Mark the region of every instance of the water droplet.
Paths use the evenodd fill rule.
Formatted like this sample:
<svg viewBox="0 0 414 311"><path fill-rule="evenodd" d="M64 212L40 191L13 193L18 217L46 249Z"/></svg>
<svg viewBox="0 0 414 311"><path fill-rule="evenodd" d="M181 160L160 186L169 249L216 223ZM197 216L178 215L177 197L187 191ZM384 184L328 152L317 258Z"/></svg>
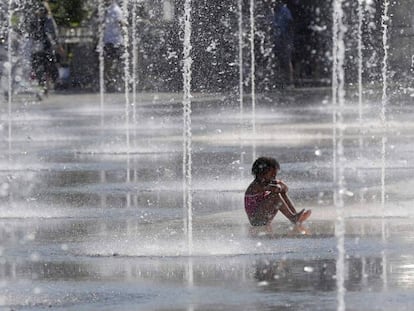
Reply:
<svg viewBox="0 0 414 311"><path fill-rule="evenodd" d="M29 233L26 237L26 239L31 241L35 240L35 233L33 232L31 233Z"/></svg>
<svg viewBox="0 0 414 311"><path fill-rule="evenodd" d="M267 286L270 284L266 281L260 281L262 282L258 282L258 286L263 287L263 286Z"/></svg>
<svg viewBox="0 0 414 311"><path fill-rule="evenodd" d="M4 197L8 196L9 192L10 185L8 184L10 183L2 183L0 186L0 197Z"/></svg>
<svg viewBox="0 0 414 311"><path fill-rule="evenodd" d="M30 259L33 261L39 261L40 259L40 255L37 253L33 253L30 255Z"/></svg>

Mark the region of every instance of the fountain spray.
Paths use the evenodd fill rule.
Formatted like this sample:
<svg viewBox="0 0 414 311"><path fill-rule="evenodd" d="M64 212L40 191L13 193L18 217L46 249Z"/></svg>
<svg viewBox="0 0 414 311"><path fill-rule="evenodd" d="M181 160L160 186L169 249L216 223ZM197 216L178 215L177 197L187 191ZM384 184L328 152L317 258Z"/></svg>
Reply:
<svg viewBox="0 0 414 311"><path fill-rule="evenodd" d="M129 0L124 0L122 7L123 18L124 22L123 23L122 28L124 35L124 52L123 56L124 64L124 84L125 92L124 90L125 98L125 109L126 143L127 162L126 179L126 183L131 182L130 173L130 112L129 86L130 78L130 73L129 47L129 29L127 24L128 16L128 6ZM130 195L128 191L127 200L127 206L130 207Z"/></svg>
<svg viewBox="0 0 414 311"><path fill-rule="evenodd" d="M104 0L99 0L98 5L98 12L99 26L98 30L99 34L98 48L99 66L99 74L100 96L100 112L101 124L101 128L103 131L104 121L104 69L105 71L104 64L104 45L103 41L104 31L104 21L105 15Z"/></svg>
<svg viewBox="0 0 414 311"><path fill-rule="evenodd" d="M191 159L192 151L191 113L191 71L192 61L191 52L192 48L191 41L191 0L186 0L184 4L184 31L183 54L183 122L184 120L183 129L183 198L185 219L184 220L185 226L184 226L187 237L189 255L191 255L193 247L192 236L192 157Z"/></svg>
<svg viewBox="0 0 414 311"><path fill-rule="evenodd" d="M11 153L12 131L12 111L11 113L13 91L12 86L12 64L13 60L12 53L12 23L13 9L12 11L13 0L9 0L8 13L8 69L8 145L9 161L11 158Z"/></svg>
<svg viewBox="0 0 414 311"><path fill-rule="evenodd" d="M382 127L383 131L382 139L381 158L381 197L382 219L382 239L385 244L386 238L386 227L384 218L385 214L385 180L386 158L386 147L387 141L386 132L387 125L386 114L386 110L388 102L387 83L388 59L388 25L389 19L388 10L390 5L389 0L384 0L383 5L384 10L382 17L381 22L383 33L382 40L384 53L382 63L382 77L383 85L382 89L381 122ZM384 288L386 288L388 283L387 274L387 258L385 250L383 250L382 253L383 276L382 274L383 284Z"/></svg>
<svg viewBox="0 0 414 311"><path fill-rule="evenodd" d="M381 206L384 212L385 202L385 172L386 150L386 145L387 139L385 135L387 126L386 121L386 111L388 100L387 88L388 86L387 76L388 56L388 24L389 18L388 14L389 2L388 0L384 0L383 7L384 5L384 11L382 17L381 23L383 31L382 42L383 46L384 54L382 62L382 88L381 113L380 117L383 130L382 142L381 157Z"/></svg>
<svg viewBox="0 0 414 311"><path fill-rule="evenodd" d="M239 63L239 95L240 111L241 119L243 119L244 108L243 105L244 105L243 98L243 74L244 76L243 69L243 23L242 0L238 0L238 10L239 14L238 25L239 31L238 35L239 43L239 53L238 57Z"/></svg>
<svg viewBox="0 0 414 311"><path fill-rule="evenodd" d="M126 139L127 153L129 154L130 150L129 119L130 110L129 89L130 76L129 65L130 65L129 60L129 29L126 21L128 20L128 0L123 1L122 9L124 24L123 22L122 28L124 35L124 52L123 56L124 64L124 84L125 92L124 90L125 98L125 110L126 132Z"/></svg>
<svg viewBox="0 0 414 311"><path fill-rule="evenodd" d="M138 79L137 74L138 65L137 60L138 39L137 38L137 28L136 30L137 25L136 21L137 17L136 13L137 11L137 1L133 1L132 4L132 60L132 83L132 113L133 123L135 127L137 121L136 117L136 106L137 102L136 98L137 90L136 88Z"/></svg>
<svg viewBox="0 0 414 311"><path fill-rule="evenodd" d="M253 139L256 137L256 106L255 85L255 54L254 50L255 46L254 42L255 36L255 27L254 10L255 12L254 0L250 0L250 32L251 64L251 89L252 111L252 129ZM253 140L253 156L252 154L253 161L256 157L256 144L254 139Z"/></svg>
<svg viewBox="0 0 414 311"><path fill-rule="evenodd" d="M358 25L357 36L358 44L357 48L358 54L358 113L358 118L360 130L362 127L362 94L363 88L362 84L363 64L363 57L362 52L363 48L362 37L362 28L364 20L364 15L363 2L366 0L358 0ZM363 142L360 136L359 144L361 150Z"/></svg>
<svg viewBox="0 0 414 311"><path fill-rule="evenodd" d="M134 130L133 132L134 150L137 143L136 141L137 133L137 110L136 112L137 104L137 94L138 72L138 50L137 25L137 1L133 1L132 4L132 121ZM137 169L134 169L133 174L133 182L136 183L138 179ZM135 201L136 201L137 196L135 196ZM136 206L137 202L134 202Z"/></svg>
<svg viewBox="0 0 414 311"><path fill-rule="evenodd" d="M345 311L345 288L344 283L345 279L344 275L345 271L345 245L344 241L345 231L344 217L343 213L344 205L343 199L344 191L344 161L343 132L343 111L345 98L344 83L344 73L345 45L344 38L346 30L343 21L344 17L343 4L343 0L334 0L333 5L333 79L332 83L333 103L333 134L334 152L333 156L334 178L334 202L337 214L337 221L335 227L335 234L337 241L338 257L336 263L337 304L338 302L337 311Z"/></svg>

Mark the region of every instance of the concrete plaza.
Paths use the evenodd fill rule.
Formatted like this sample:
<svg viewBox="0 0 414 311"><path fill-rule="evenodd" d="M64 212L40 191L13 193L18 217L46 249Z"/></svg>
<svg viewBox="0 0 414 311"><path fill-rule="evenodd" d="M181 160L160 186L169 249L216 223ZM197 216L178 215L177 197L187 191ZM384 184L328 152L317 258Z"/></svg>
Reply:
<svg viewBox="0 0 414 311"><path fill-rule="evenodd" d="M257 94L254 115L249 95L244 98L242 111L236 94L193 94L191 119L192 193L192 250L188 250L188 237L184 231L187 211L183 208L183 117L182 94L148 93L126 98L124 94L105 94L103 102L98 94L52 94L41 102L25 95L14 97L9 115L7 101L1 103L0 222L0 310L338 310L343 301L347 310L412 310L414 285L412 220L414 215L412 189L414 178L412 88L394 92L387 106L385 127L380 118L381 100L375 91L365 91L363 104L359 106L352 88L347 93L346 104L340 114L343 120L336 133L342 142L344 160L339 163L344 184L342 209L335 206L332 199L335 186L333 182L333 108L330 88L281 90L271 94ZM254 158L261 155L275 156L281 164L280 178L290 184L290 194L298 208L312 208L312 216L302 228L292 228L283 216L277 215L271 232L250 229L243 208L243 193L252 178L250 168ZM344 241L344 265L339 262L341 237ZM343 236L336 230L341 224L346 227Z"/></svg>

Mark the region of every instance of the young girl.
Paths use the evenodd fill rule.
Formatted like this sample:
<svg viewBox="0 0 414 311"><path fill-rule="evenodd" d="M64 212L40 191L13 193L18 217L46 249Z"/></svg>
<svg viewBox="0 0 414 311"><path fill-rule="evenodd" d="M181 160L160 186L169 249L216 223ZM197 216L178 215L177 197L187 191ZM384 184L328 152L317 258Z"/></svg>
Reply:
<svg viewBox="0 0 414 311"><path fill-rule="evenodd" d="M245 192L245 208L249 221L252 226L260 226L269 225L279 210L295 225L299 225L310 216L311 210L296 212L295 208L287 195L288 187L283 181L275 179L280 167L279 163L273 158L267 157L259 157L254 163L252 167L252 174L256 177Z"/></svg>

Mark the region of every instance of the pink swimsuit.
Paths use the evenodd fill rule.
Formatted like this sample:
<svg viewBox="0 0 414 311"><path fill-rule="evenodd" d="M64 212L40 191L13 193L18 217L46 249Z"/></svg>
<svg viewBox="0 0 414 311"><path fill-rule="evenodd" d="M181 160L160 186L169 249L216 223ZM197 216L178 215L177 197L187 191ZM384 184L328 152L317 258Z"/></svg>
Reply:
<svg viewBox="0 0 414 311"><path fill-rule="evenodd" d="M258 209L259 209L261 202L267 198L271 193L271 191L265 191L265 192L254 194L245 194L245 210L250 221L254 220Z"/></svg>

